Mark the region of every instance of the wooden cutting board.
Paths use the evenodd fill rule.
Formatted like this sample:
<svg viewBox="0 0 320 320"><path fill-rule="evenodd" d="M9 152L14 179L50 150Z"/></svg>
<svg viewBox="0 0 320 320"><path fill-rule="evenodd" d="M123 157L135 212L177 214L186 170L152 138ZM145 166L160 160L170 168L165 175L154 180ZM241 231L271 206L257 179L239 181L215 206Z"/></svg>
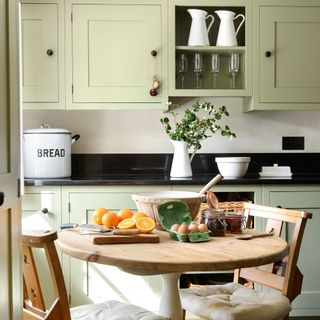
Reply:
<svg viewBox="0 0 320 320"><path fill-rule="evenodd" d="M155 234L149 234L127 235L116 235L108 234L102 235L98 234L100 235L92 235L88 236L90 241L94 244L114 244L135 243L159 243L159 236Z"/></svg>

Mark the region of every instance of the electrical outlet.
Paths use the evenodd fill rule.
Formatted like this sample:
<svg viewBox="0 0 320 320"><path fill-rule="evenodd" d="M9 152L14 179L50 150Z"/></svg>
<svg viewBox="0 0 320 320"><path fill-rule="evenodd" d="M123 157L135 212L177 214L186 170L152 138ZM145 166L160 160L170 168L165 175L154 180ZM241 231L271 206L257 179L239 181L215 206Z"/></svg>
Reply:
<svg viewBox="0 0 320 320"><path fill-rule="evenodd" d="M282 150L304 150L304 137L282 137Z"/></svg>

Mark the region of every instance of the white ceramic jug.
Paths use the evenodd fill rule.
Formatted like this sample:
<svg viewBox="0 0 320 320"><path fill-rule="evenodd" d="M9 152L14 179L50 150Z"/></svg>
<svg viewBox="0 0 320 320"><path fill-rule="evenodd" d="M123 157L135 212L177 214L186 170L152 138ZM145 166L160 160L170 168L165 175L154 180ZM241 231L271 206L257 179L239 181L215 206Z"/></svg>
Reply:
<svg viewBox="0 0 320 320"><path fill-rule="evenodd" d="M214 12L219 16L220 20L220 23L216 46L237 46L237 39L236 37L243 23L244 23L245 19L244 15L242 14L235 15L235 13L231 11L225 10L218 10ZM240 17L242 20L238 27L236 31L235 30L233 19L234 20Z"/></svg>
<svg viewBox="0 0 320 320"><path fill-rule="evenodd" d="M206 11L198 9L188 9L187 11L189 12L192 18L192 21L189 36L188 45L191 46L209 46L209 41L208 34L212 25L214 21L214 17L212 15L208 15ZM205 20L209 18L211 18L211 21L207 29Z"/></svg>
<svg viewBox="0 0 320 320"><path fill-rule="evenodd" d="M171 170L170 175L172 177L179 178L192 177L192 175L191 162L193 157L189 157L188 147L188 143L184 141L179 141L171 140L172 143L174 147L174 152Z"/></svg>

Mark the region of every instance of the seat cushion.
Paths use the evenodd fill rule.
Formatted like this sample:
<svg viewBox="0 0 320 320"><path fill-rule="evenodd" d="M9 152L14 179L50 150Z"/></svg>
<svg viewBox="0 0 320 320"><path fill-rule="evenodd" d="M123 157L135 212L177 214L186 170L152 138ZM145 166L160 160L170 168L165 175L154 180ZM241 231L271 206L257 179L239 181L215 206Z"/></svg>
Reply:
<svg viewBox="0 0 320 320"><path fill-rule="evenodd" d="M169 318L158 315L141 307L134 305L128 304L113 300L100 303L87 305L71 308L71 316L72 320L170 320Z"/></svg>
<svg viewBox="0 0 320 320"><path fill-rule="evenodd" d="M231 283L224 285L207 286L185 289L181 289L180 294L183 308L188 311L204 319L225 320L276 320L281 319L291 311L290 301L284 296L279 293L267 293L247 288L237 283Z"/></svg>

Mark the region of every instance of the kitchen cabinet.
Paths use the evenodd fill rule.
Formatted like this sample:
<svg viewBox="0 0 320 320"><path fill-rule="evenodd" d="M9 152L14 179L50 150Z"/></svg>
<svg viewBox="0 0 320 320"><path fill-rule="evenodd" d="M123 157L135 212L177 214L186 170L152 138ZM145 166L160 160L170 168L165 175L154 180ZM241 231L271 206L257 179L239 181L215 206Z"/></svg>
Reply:
<svg viewBox="0 0 320 320"><path fill-rule="evenodd" d="M320 31L320 10L319 1L313 0L294 1L282 0L261 0L254 2L253 26L254 40L254 63L253 86L253 98L245 102L245 110L304 110L320 108L320 66L318 62L320 51L320 41L315 41Z"/></svg>
<svg viewBox="0 0 320 320"><path fill-rule="evenodd" d="M169 1L169 9L168 13L169 25L169 96L177 97L212 96L250 96L252 92L252 2L244 0L221 1L219 0L214 1L206 0L199 1L181 0ZM190 46L188 40L192 19L187 9L202 9L215 18L211 28L208 33L209 42L209 46ZM230 26L236 30L240 27L237 37L237 46L226 46L216 45L220 26L220 19L215 11L218 10L227 10L235 13L235 19L230 22ZM229 61L232 53L239 57L239 69L236 75L236 85L234 89L231 85L231 75L229 72ZM216 78L216 89L214 86L212 68L212 60L213 54L218 54L218 59L220 63L219 71ZM195 60L198 56L202 57L202 67L198 67L200 79L198 85L196 75ZM243 15L245 19L244 25L240 26L241 18L236 15ZM210 18L206 19L208 29ZM187 60L182 64L182 58Z"/></svg>
<svg viewBox="0 0 320 320"><path fill-rule="evenodd" d="M63 257L63 268L66 279L66 283L70 284L69 288L70 300L72 306L101 301L114 299L143 306L150 310L157 311L162 287L162 281L160 276L147 276L143 277L130 274L124 272L115 267L93 263L83 262L77 259L64 256ZM100 207L104 207L112 212L116 212L123 207L137 211L136 206L131 197L132 193L146 190L145 186L138 187L136 186L112 186L108 187L63 187L63 222L84 223L92 223L91 217L95 208ZM151 191L156 190L167 190L169 187L161 186L148 186L147 189ZM139 247L137 244L137 255L144 253L139 251ZM137 295L137 289L143 293L143 295Z"/></svg>
<svg viewBox="0 0 320 320"><path fill-rule="evenodd" d="M66 1L66 16L71 18L67 23L67 109L165 109L167 80L166 79L166 66L167 62L166 53L166 26L165 22L166 10L165 1L97 1L93 3L81 1ZM155 80L160 82L160 86L157 90L157 95L151 95L150 91L153 87Z"/></svg>
<svg viewBox="0 0 320 320"><path fill-rule="evenodd" d="M263 204L273 206L281 206L281 207L311 212L313 215L312 219L308 221L306 227L299 255L298 266L304 276L303 281L302 292L293 302L293 311L289 314L292 316L320 316L320 280L319 276L320 262L320 256L316 253L319 242L320 208L320 188L316 186L300 186L298 187L288 186L271 185L263 187ZM293 230L289 229L285 232L293 232Z"/></svg>
<svg viewBox="0 0 320 320"><path fill-rule="evenodd" d="M51 186L47 187L27 187L22 197L22 230L49 230L54 229L59 230L61 222L61 187L56 187ZM52 302L55 296L54 293L54 289L49 282L44 280L51 276L44 253L37 250L34 255L37 264L41 266L39 270L40 281L42 281L45 301L48 305Z"/></svg>
<svg viewBox="0 0 320 320"><path fill-rule="evenodd" d="M21 47L22 69L21 81L22 83L22 99L24 109L61 109L65 108L64 69L64 12L62 0L50 1L35 1L23 0L21 7Z"/></svg>

